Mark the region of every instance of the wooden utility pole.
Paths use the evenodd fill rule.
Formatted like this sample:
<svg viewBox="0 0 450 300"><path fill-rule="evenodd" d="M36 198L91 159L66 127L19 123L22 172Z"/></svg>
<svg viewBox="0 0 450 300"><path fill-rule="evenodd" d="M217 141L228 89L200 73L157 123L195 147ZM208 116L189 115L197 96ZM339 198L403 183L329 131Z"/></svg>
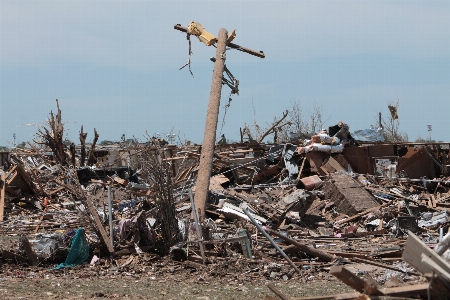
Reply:
<svg viewBox="0 0 450 300"><path fill-rule="evenodd" d="M228 33L225 28L220 29L216 45L217 48L209 100L203 141L201 153L194 198L194 202L200 220L202 220L205 213L206 203L209 187L212 167L217 126L219 113L223 74L225 66L226 54L226 46L236 49L261 58L266 57L262 51L258 52L232 43L227 43ZM177 24L174 29L189 33L187 28L182 27L181 25Z"/></svg>
<svg viewBox="0 0 450 300"><path fill-rule="evenodd" d="M216 59L215 61L207 113L204 135L197 178L194 200L195 206L198 210L198 216L204 216L206 204L207 195L209 188L215 142L221 95L223 74L226 56L226 47L225 42L227 38L227 29L220 29L217 44Z"/></svg>

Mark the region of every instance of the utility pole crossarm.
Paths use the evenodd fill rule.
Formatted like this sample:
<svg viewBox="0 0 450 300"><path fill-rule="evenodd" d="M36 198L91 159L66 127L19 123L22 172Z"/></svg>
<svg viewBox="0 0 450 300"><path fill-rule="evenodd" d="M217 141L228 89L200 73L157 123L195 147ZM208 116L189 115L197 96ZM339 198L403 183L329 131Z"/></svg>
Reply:
<svg viewBox="0 0 450 300"><path fill-rule="evenodd" d="M263 51L257 51L247 48L241 46L233 43L228 43L227 46L233 49L235 49L249 54L255 56L262 58L265 58L265 55ZM180 25L181 24L176 24L173 28L182 32L186 32L187 34L187 28Z"/></svg>

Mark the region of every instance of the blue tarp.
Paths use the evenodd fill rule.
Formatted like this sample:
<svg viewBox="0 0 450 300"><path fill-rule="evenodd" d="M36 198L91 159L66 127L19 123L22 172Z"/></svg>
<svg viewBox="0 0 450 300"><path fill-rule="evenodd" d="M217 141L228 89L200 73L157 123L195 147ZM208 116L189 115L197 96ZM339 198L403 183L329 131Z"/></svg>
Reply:
<svg viewBox="0 0 450 300"><path fill-rule="evenodd" d="M72 240L71 247L65 262L60 264L52 269L55 270L64 268L69 267L73 267L87 261L89 257L89 245L87 241L85 236L85 232L83 228L78 228L76 231L74 236Z"/></svg>

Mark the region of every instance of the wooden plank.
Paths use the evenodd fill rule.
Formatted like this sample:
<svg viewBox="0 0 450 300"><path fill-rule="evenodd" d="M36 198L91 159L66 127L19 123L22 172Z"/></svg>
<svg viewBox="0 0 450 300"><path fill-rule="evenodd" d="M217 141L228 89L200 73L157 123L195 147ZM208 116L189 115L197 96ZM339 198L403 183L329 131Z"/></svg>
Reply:
<svg viewBox="0 0 450 300"><path fill-rule="evenodd" d="M450 234L447 233L439 242L434 249L435 252L440 256L442 256L446 250L450 248Z"/></svg>
<svg viewBox="0 0 450 300"><path fill-rule="evenodd" d="M16 171L17 167L15 164L8 172L9 173L7 177L6 176L6 180L7 184L10 184L15 178L18 174L17 169Z"/></svg>
<svg viewBox="0 0 450 300"><path fill-rule="evenodd" d="M203 241L203 244L216 244L227 243L240 242L244 240L245 238L245 236L241 236L243 237L237 237L224 239L216 240ZM196 240L192 241L188 241L188 243L197 243L201 241L199 240Z"/></svg>
<svg viewBox="0 0 450 300"><path fill-rule="evenodd" d="M351 260L356 262L368 264L387 269L392 270L403 273L403 271L399 269L382 263L365 259L355 257L351 259ZM413 275L418 276L421 275L415 272L405 272L409 275Z"/></svg>
<svg viewBox="0 0 450 300"><path fill-rule="evenodd" d="M383 218L381 218L379 224L378 229L377 227L377 231L379 231L383 229L383 222L384 222Z"/></svg>
<svg viewBox="0 0 450 300"><path fill-rule="evenodd" d="M52 192L49 193L49 197L50 196L60 191L64 190L64 187L61 187L57 188L58 189L52 191Z"/></svg>
<svg viewBox="0 0 450 300"><path fill-rule="evenodd" d="M322 296L302 297L294 297L290 299L292 300L349 300L362 299L360 298L364 295L358 292L353 292L351 293L345 293L334 295Z"/></svg>
<svg viewBox="0 0 450 300"><path fill-rule="evenodd" d="M290 300L290 298L286 296L280 291L276 288L275 287L272 283L268 283L270 284L267 284L267 287L275 294L281 299L284 300Z"/></svg>
<svg viewBox="0 0 450 300"><path fill-rule="evenodd" d="M369 213L373 211L391 204L391 202L386 202L382 204L382 205L371 208L368 209L353 216L343 220L336 222L338 225L346 223L354 220Z"/></svg>
<svg viewBox="0 0 450 300"><path fill-rule="evenodd" d="M365 254L364 252L357 253L353 252L332 251L328 250L329 251L324 251L332 255L338 256L346 258L354 258L356 257L364 259L371 259L371 257L367 256L371 254L369 253Z"/></svg>
<svg viewBox="0 0 450 300"><path fill-rule="evenodd" d="M408 237L403 252L402 259L418 270L421 274L428 273L432 273L434 270L427 264L422 261L422 253L428 257L438 266L443 270L448 273L450 273L450 265L442 258L438 255L424 243L415 235L412 232L408 231Z"/></svg>
<svg viewBox="0 0 450 300"><path fill-rule="evenodd" d="M110 178L114 181L118 183L123 186L127 186L128 185L128 181L117 176L116 176L112 178L108 176Z"/></svg>
<svg viewBox="0 0 450 300"><path fill-rule="evenodd" d="M108 250L111 255L114 253L114 249L110 242L109 236L106 232L100 219L97 211L94 206L91 202L86 196L81 188L77 189L77 188L71 185L63 183L61 180L55 180L59 185L66 188L69 192L79 199L83 201L87 206L90 214L94 220L95 224L94 228L96 228L96 230L99 235L99 237Z"/></svg>
<svg viewBox="0 0 450 300"><path fill-rule="evenodd" d="M334 276L343 282L357 291L363 293L370 295L377 295L378 291L376 284L373 280L365 280L361 278L354 274L343 266L334 266L330 268L330 274Z"/></svg>
<svg viewBox="0 0 450 300"><path fill-rule="evenodd" d="M34 177L34 180L37 182L40 192L41 195L46 195L46 193L43 188L35 169L31 169L31 172Z"/></svg>
<svg viewBox="0 0 450 300"><path fill-rule="evenodd" d="M21 180L25 185L25 187L21 187L23 193L27 189L29 189L29 191L35 193L35 194L39 194L39 193L35 188L34 184L30 176L24 169L22 166L18 166L17 169L18 172L20 176Z"/></svg>
<svg viewBox="0 0 450 300"><path fill-rule="evenodd" d="M97 211L93 205L90 200L85 197L85 203L86 203L91 216L93 217L96 227L99 231L100 237L103 243L107 248L110 254L114 254L114 249L110 242L110 240L106 232L100 219Z"/></svg>
<svg viewBox="0 0 450 300"><path fill-rule="evenodd" d="M34 231L35 235L38 232L39 228L40 227L45 215L46 215L47 209L48 211L48 205L43 211L42 215L39 220Z"/></svg>
<svg viewBox="0 0 450 300"><path fill-rule="evenodd" d="M420 284L405 286L390 288L380 289L380 292L384 295L403 297L413 296L415 297L427 294L427 290L429 286L428 282L423 284Z"/></svg>
<svg viewBox="0 0 450 300"><path fill-rule="evenodd" d="M6 176L4 171L2 171L1 176L1 180L0 199L0 221L1 223L4 219L4 201L6 185Z"/></svg>
<svg viewBox="0 0 450 300"><path fill-rule="evenodd" d="M361 232L357 232L353 233L353 232L345 234L341 234L341 237L361 237L375 235L383 235L389 232L387 231L389 230L383 229L382 230L372 231Z"/></svg>
<svg viewBox="0 0 450 300"><path fill-rule="evenodd" d="M328 161L327 163L331 166L337 171L341 170L344 171L348 171L346 170L341 166L339 162L332 157L330 156Z"/></svg>
<svg viewBox="0 0 450 300"><path fill-rule="evenodd" d="M276 231L270 229L266 229L266 232L277 237L282 239L283 241L296 246L298 250L299 250L313 257L317 257L320 261L330 262L334 261L335 257L332 255L328 253L300 243L283 235Z"/></svg>
<svg viewBox="0 0 450 300"><path fill-rule="evenodd" d="M436 263L429 257L426 254L422 253L421 257L421 261L427 265L432 269L438 274L442 277L449 282L450 282L450 274L447 272Z"/></svg>

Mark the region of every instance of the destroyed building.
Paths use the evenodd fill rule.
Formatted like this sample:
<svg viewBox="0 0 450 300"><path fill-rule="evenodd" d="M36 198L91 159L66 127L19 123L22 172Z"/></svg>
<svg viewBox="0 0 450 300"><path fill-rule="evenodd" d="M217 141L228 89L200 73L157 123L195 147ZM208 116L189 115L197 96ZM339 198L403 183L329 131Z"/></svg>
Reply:
<svg viewBox="0 0 450 300"><path fill-rule="evenodd" d="M445 299L449 294L450 269L448 247L450 184L448 170L449 143L389 143L359 139L357 134L350 134L348 125L340 123L307 139L284 144L265 144L254 141L230 144L220 143L215 146L205 212L193 209L201 145L174 145L153 141L145 143L132 142L107 145L83 144L63 147L55 129L43 132L42 146L1 152L1 171L0 228L3 236L15 237L1 244L1 260L4 265L44 265L57 271L68 267L107 266L118 271L166 260L168 268L176 262L198 271L211 266L208 277L226 276L233 270L223 266L229 261L239 262L239 272L270 280L298 280L324 271L350 286L355 293L336 295L329 299L355 299L362 296L373 297L377 296L426 298L429 293L438 299ZM355 267L377 270L361 274L355 273ZM270 289L282 299L289 299L272 285ZM55 125L61 120L58 112Z"/></svg>

